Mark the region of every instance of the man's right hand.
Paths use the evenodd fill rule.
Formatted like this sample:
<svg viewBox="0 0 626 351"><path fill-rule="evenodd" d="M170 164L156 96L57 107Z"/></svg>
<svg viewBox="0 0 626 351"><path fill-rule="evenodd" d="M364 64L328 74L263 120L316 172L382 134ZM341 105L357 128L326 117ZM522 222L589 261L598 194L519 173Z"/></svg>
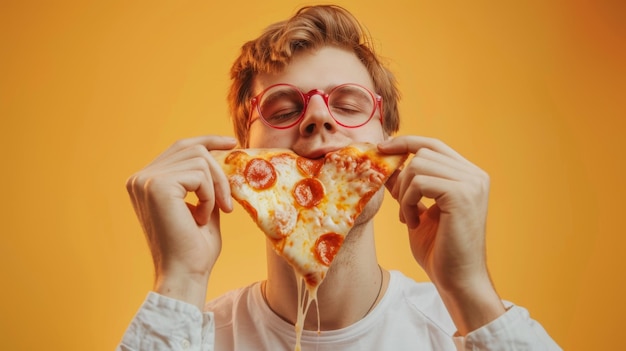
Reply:
<svg viewBox="0 0 626 351"><path fill-rule="evenodd" d="M209 276L221 250L221 236L219 222L219 210L230 213L233 209L228 181L221 168L209 153L211 149L232 149L236 144L236 140L230 137L210 136L203 136L178 141L143 169L129 178L126 185L136 213L146 235L154 262L156 278L154 290L158 293L194 304L202 310L205 300ZM198 200L197 204L189 204L184 200L190 192L195 194Z"/></svg>

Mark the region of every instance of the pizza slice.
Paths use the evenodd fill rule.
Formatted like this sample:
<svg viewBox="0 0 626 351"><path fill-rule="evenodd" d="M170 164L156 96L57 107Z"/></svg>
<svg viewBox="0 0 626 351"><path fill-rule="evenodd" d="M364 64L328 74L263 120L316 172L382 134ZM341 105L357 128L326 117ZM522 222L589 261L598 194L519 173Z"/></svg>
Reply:
<svg viewBox="0 0 626 351"><path fill-rule="evenodd" d="M254 149L216 150L210 151L223 169L229 181L233 198L249 213L259 227L273 243L274 250L290 264L299 278L297 318L295 325L296 339L295 349L299 351L304 319L312 302L317 300L317 290L355 221L374 194L382 187L389 177L406 159L408 155L388 155L379 153L375 144L360 143L352 145L330 153L319 159L309 159L300 156L288 149Z"/></svg>
<svg viewBox="0 0 626 351"><path fill-rule="evenodd" d="M213 150L212 154L222 167L229 180L233 198L247 211L259 227L273 243L274 250L288 262L299 276L303 278L310 292L314 292L323 280L329 267L356 219L370 199L384 184L388 178L406 159L407 155L388 155L380 153L375 144L361 143L351 145L331 153L320 159L308 159L300 156L288 149L257 149Z"/></svg>

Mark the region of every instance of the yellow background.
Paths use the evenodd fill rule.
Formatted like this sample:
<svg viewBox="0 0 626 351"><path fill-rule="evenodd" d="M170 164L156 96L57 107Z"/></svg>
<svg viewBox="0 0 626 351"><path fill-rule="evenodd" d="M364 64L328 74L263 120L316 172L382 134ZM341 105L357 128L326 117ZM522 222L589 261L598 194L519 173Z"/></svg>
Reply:
<svg viewBox="0 0 626 351"><path fill-rule="evenodd" d="M156 1L0 1L1 228L0 257L0 346L12 350L113 350L152 283L151 259L124 189L125 179L178 139L207 133L232 134L225 103L229 67L241 44L271 22L285 18L304 2L288 1ZM622 1L452 1L338 1L356 14L371 31L379 52L387 58L401 85L403 125L400 134L420 134L439 137L491 174L492 188L488 226L489 264L501 296L527 307L566 350L609 350L621 345L622 319L626 315L624 273L624 179L626 68L626 10ZM233 215L223 216L225 246L209 287L209 297L264 277L263 238L239 206ZM376 226L380 258L386 268L400 269L419 280L427 279L411 257L403 227L397 223L397 207L388 197Z"/></svg>

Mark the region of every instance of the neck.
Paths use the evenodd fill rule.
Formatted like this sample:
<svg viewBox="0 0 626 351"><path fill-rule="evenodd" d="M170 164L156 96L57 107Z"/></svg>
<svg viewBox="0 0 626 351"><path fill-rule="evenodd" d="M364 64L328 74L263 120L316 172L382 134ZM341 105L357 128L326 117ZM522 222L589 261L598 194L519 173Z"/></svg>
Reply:
<svg viewBox="0 0 626 351"><path fill-rule="evenodd" d="M337 255L317 293L320 316L320 330L327 330L339 329L350 325L362 319L378 302L384 293L388 279L388 273L380 268L377 262L374 244L373 225L370 221L353 228L346 238L342 247ZM295 324L297 312L297 284L299 284L291 267L273 251L268 243L268 280L263 286L265 297L270 308L279 316L290 323ZM318 330L318 324L317 309L312 306L304 320L304 329L311 330Z"/></svg>

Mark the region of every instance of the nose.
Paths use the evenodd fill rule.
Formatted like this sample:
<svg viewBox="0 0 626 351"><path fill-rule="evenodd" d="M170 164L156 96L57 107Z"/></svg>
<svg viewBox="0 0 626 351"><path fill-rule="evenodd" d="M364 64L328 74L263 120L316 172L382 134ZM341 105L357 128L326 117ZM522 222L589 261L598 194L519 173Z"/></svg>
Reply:
<svg viewBox="0 0 626 351"><path fill-rule="evenodd" d="M304 115L299 127L302 134L308 136L325 130L332 133L337 127L335 122L331 115L328 107L322 94L315 94L310 96Z"/></svg>

